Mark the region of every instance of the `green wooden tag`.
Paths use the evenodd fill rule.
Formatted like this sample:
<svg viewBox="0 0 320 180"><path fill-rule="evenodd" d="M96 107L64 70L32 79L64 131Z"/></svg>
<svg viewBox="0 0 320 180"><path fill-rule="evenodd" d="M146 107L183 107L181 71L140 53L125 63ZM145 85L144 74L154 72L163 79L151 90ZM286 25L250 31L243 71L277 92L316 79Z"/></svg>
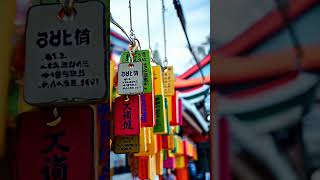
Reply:
<svg viewBox="0 0 320 180"><path fill-rule="evenodd" d="M156 116L156 125L153 130L156 134L167 134L168 132L166 120L165 108L164 103L164 96L162 95L156 95L155 98Z"/></svg>

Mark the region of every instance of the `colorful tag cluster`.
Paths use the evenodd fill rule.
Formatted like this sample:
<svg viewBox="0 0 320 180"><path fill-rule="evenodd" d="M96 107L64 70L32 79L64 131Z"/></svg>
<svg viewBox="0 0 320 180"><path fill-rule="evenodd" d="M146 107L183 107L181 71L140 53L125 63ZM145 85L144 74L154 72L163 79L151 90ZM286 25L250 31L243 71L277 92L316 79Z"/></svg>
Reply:
<svg viewBox="0 0 320 180"><path fill-rule="evenodd" d="M122 53L118 72L118 92L119 96L115 99L114 108L114 136L112 144L112 149L115 153L124 154L133 154L132 161L132 171L140 179L154 179L155 175L162 176L165 168L173 169L177 168L182 169L187 167L187 160L194 157L196 153L196 147L187 140L184 140L178 135L182 124L182 104L178 93L174 88L174 74L172 65L163 69L161 66L151 66L150 50L137 50L133 52L132 57L128 51ZM143 81L143 93L130 91L123 93L119 88L123 84L123 80L119 81L120 75L125 73L120 69L121 65L128 66L129 62L134 63L142 63Z"/></svg>

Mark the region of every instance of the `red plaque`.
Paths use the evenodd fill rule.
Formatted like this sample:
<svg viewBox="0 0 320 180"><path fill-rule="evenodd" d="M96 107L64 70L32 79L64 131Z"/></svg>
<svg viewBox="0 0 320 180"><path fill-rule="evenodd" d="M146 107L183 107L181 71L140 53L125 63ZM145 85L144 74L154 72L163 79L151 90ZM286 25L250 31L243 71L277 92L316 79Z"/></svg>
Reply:
<svg viewBox="0 0 320 180"><path fill-rule="evenodd" d="M114 124L114 131L116 136L124 136L139 135L140 131L140 108L139 97L138 95L128 96L128 100L126 96L126 95L116 98L115 103Z"/></svg>
<svg viewBox="0 0 320 180"><path fill-rule="evenodd" d="M161 139L162 137L162 148L164 149L168 149L168 136L166 135L162 135Z"/></svg>
<svg viewBox="0 0 320 180"><path fill-rule="evenodd" d="M157 135L157 143L158 151L161 151L163 149L162 140L162 135L158 134Z"/></svg>
<svg viewBox="0 0 320 180"><path fill-rule="evenodd" d="M178 102L178 112L177 110L178 116L178 120L179 124L178 125L182 126L183 123L182 118L182 101L179 97Z"/></svg>
<svg viewBox="0 0 320 180"><path fill-rule="evenodd" d="M175 92L174 96L172 96L172 118L170 120L170 125L173 126L179 125L179 116L178 118L179 112L178 113L179 107L178 108L179 103L178 93L176 90L176 94Z"/></svg>
<svg viewBox="0 0 320 180"><path fill-rule="evenodd" d="M138 175L139 179L148 179L148 160L149 160L148 156L139 156L138 159L139 157L138 164Z"/></svg>
<svg viewBox="0 0 320 180"><path fill-rule="evenodd" d="M141 126L144 127L151 127L155 126L155 122L154 99L154 94L152 93L145 93L140 95L141 111Z"/></svg>
<svg viewBox="0 0 320 180"><path fill-rule="evenodd" d="M34 111L21 114L18 119L16 152L15 171L16 180L24 180L28 179L37 180L53 180L57 179L70 180L90 180L94 178L94 123L94 114L92 109L88 106L82 107L67 107L60 109L55 115L52 110Z"/></svg>

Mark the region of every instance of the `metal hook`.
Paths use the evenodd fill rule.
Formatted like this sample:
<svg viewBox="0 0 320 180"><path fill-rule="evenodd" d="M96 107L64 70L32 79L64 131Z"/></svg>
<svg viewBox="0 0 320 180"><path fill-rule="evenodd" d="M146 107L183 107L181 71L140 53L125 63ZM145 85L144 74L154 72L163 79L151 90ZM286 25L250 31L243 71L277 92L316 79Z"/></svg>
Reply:
<svg viewBox="0 0 320 180"><path fill-rule="evenodd" d="M56 126L60 123L61 123L61 116L60 116L57 108L56 106L53 110L53 114L54 120L50 122L47 122L46 125L51 127L55 127Z"/></svg>
<svg viewBox="0 0 320 180"><path fill-rule="evenodd" d="M131 66L134 60L134 54L135 50L139 47L139 49L141 49L139 40L135 38L129 45L129 46L128 50L129 48L130 62L129 60L130 64Z"/></svg>

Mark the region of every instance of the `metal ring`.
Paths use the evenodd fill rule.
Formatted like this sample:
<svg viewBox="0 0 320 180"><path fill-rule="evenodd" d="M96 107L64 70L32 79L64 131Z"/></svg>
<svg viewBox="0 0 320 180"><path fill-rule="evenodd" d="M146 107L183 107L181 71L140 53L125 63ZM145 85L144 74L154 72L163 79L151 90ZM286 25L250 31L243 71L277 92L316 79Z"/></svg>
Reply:
<svg viewBox="0 0 320 180"><path fill-rule="evenodd" d="M59 15L58 15L60 19L67 20L72 20L75 15L77 14L75 9L74 6L74 0L60 0L61 6L62 4L62 9L60 10Z"/></svg>
<svg viewBox="0 0 320 180"><path fill-rule="evenodd" d="M53 117L54 117L53 121L49 122L46 123L47 126L54 127L61 123L62 118L61 117L61 116L58 111L57 107L56 106L53 110Z"/></svg>
<svg viewBox="0 0 320 180"><path fill-rule="evenodd" d="M126 97L124 101L127 102L130 100L128 95L126 95Z"/></svg>

